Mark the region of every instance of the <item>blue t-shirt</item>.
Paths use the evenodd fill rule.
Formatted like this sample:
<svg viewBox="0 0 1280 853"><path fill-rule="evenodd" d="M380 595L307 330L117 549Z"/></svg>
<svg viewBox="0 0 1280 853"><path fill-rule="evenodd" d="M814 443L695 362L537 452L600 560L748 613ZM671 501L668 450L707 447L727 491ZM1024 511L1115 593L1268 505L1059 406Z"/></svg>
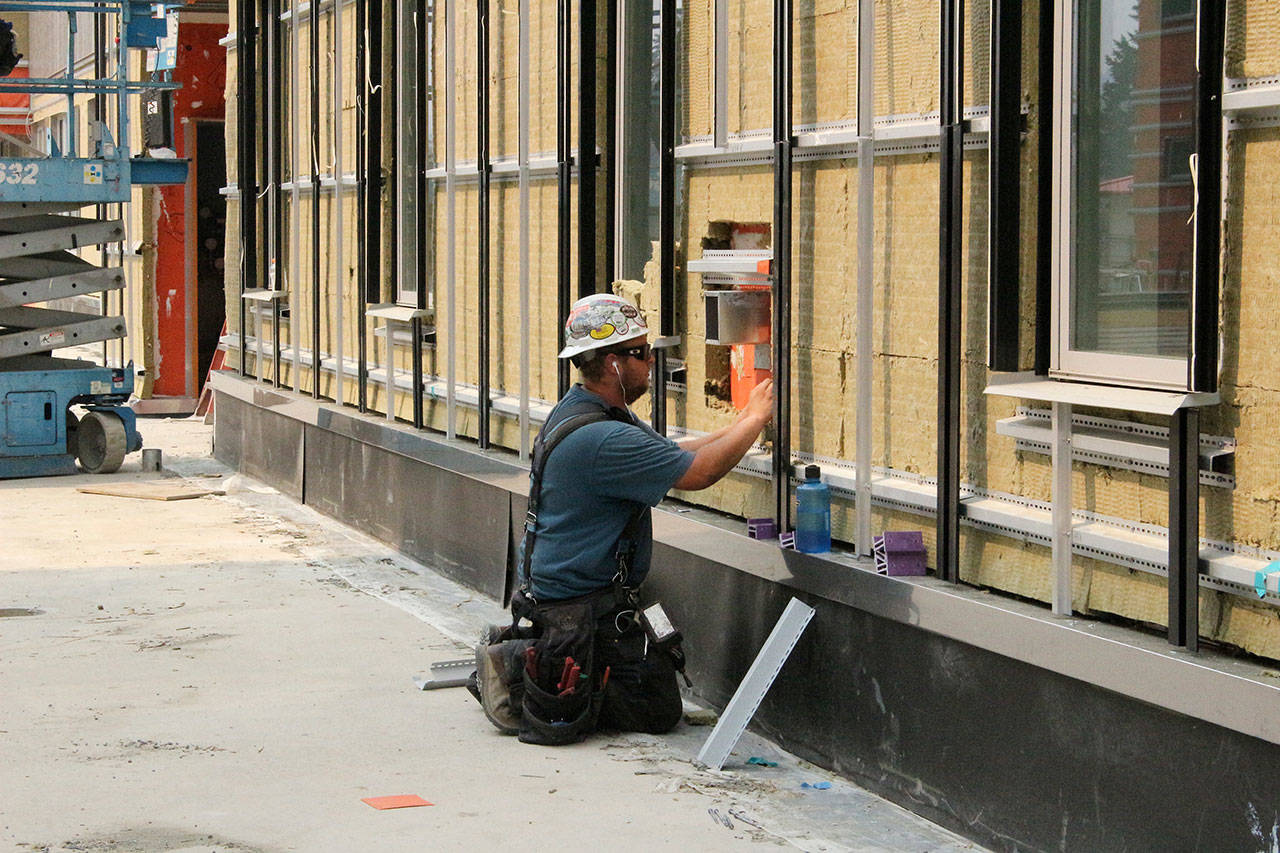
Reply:
<svg viewBox="0 0 1280 853"><path fill-rule="evenodd" d="M637 534L628 585L639 585L649 571L652 541L652 525L648 507L656 506L693 463L693 455L639 421L630 424L608 420L583 425L562 440L549 456L544 469L531 570L533 595L540 600L557 600L587 594L608 586L615 574L617 542L633 513L645 506ZM577 384L561 400L559 407L591 398L606 406L601 398Z"/></svg>

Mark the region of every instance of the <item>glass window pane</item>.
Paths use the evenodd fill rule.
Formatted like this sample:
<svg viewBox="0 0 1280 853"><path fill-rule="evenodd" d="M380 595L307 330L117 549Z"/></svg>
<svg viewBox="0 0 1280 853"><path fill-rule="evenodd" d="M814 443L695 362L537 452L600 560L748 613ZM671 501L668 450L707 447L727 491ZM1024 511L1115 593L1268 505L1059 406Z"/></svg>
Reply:
<svg viewBox="0 0 1280 853"><path fill-rule="evenodd" d="M1192 212L1195 197L1188 158L1194 150L1195 68L1195 27L1178 0L1107 0L1077 4L1075 23L1075 82L1072 178L1072 262L1070 346L1072 350L1184 359L1188 355L1190 294L1194 264Z"/></svg>

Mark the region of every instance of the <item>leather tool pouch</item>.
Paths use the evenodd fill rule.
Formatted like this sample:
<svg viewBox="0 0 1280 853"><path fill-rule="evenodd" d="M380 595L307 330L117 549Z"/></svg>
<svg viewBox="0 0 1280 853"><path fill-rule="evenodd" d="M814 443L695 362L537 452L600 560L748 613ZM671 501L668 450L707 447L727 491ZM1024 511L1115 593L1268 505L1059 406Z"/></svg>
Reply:
<svg viewBox="0 0 1280 853"><path fill-rule="evenodd" d="M611 589L583 597L534 607L529 616L540 636L532 643L532 653L523 672L522 722L518 738L523 742L547 745L563 745L578 742L595 729L600 706L600 677L595 660L596 624L602 610L613 608L616 596Z"/></svg>

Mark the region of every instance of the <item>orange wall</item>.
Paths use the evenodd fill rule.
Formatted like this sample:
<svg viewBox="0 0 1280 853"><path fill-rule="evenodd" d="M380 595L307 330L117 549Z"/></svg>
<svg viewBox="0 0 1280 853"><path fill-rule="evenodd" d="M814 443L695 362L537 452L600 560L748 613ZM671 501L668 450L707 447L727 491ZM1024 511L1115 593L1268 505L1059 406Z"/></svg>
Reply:
<svg viewBox="0 0 1280 853"><path fill-rule="evenodd" d="M156 352L153 394L157 396L183 396L187 394L187 300L185 246L187 185L176 185L157 188L160 199L157 219L156 290ZM225 119L224 93L227 52L217 42L229 32L226 24L189 23L179 25L177 58L173 78L184 85L173 94L175 150L179 157L191 156L184 149L183 119ZM197 327L193 321L191 328L193 336Z"/></svg>

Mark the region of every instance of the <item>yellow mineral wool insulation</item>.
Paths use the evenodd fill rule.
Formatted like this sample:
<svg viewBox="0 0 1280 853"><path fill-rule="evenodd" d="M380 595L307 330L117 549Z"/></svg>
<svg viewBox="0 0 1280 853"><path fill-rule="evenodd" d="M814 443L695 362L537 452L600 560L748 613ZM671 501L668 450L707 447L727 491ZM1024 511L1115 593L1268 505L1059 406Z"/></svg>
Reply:
<svg viewBox="0 0 1280 853"><path fill-rule="evenodd" d="M1021 459L1026 454L1016 451L1013 439L996 434L996 421L1014 416L1020 400L983 395L978 400L969 395L967 413L976 409L985 416L985 426L976 437L967 432L962 437L961 448L965 478L992 491L1013 494L1023 494Z"/></svg>
<svg viewBox="0 0 1280 853"><path fill-rule="evenodd" d="M770 0L743 0L728 5L728 66L726 75L728 116L727 127L732 134L771 128L772 122L772 5ZM704 99L712 95L704 88L698 93L688 93L687 97Z"/></svg>
<svg viewBox="0 0 1280 853"><path fill-rule="evenodd" d="M490 132L491 158L514 157L518 149L518 4L493 2L490 11ZM557 57L556 8L554 3L535 4L530 11L530 154L553 154L556 149L557 106L556 101ZM475 7L461 3L457 9L455 44L456 53L455 112L457 156L460 162L476 159L477 52ZM445 164L445 127L449 105L445 98L447 73L445 25L434 28L434 64L436 77L432 84L439 97L432 100L435 113L434 162ZM578 41L574 38L570 71L573 91L578 92ZM603 82L606 66L602 60L605 44L603 29L598 37L597 80ZM571 110L572 138L577 139L577 110Z"/></svg>
<svg viewBox="0 0 1280 853"><path fill-rule="evenodd" d="M223 270L224 292L224 306L228 332L239 333L239 299L241 270L240 261L240 198L236 195L229 195L226 201L225 236L225 256Z"/></svg>
<svg viewBox="0 0 1280 853"><path fill-rule="evenodd" d="M966 107L988 105L990 100L991 36L991 4L982 0L966 0L964 7L964 20L965 40L963 45L964 63L964 85L963 102ZM1033 16L1031 4L1025 4L1023 13L1024 27L1027 18Z"/></svg>
<svg viewBox="0 0 1280 853"><path fill-rule="evenodd" d="M707 506L742 518L772 516L772 491L768 480L732 473L710 488L694 492L672 491L672 495L696 505Z"/></svg>
<svg viewBox="0 0 1280 853"><path fill-rule="evenodd" d="M1023 597L1047 603L1051 600L1053 581L1048 549L1043 546L968 528L961 528L960 571L962 580L973 585L998 589ZM1080 567L1073 567L1073 589L1077 589L1084 570Z"/></svg>
<svg viewBox="0 0 1280 853"><path fill-rule="evenodd" d="M1274 501L1280 498L1280 466L1275 463L1280 454L1280 442L1276 430L1280 425L1280 393L1250 387L1239 387L1235 393L1235 404L1239 413L1240 422L1234 433L1237 441L1235 473L1236 477L1236 492L1253 498Z"/></svg>
<svg viewBox="0 0 1280 853"><path fill-rule="evenodd" d="M936 473L937 420L936 415L936 364L931 360L917 358L876 355L873 367L873 383L872 431L873 439L872 465L931 476Z"/></svg>
<svg viewBox="0 0 1280 853"><path fill-rule="evenodd" d="M883 0L876 5L876 28L875 107L877 116L930 113L938 111L940 11L937 0Z"/></svg>
<svg viewBox="0 0 1280 853"><path fill-rule="evenodd" d="M799 347L792 355L792 449L797 452L809 452L817 455L848 458L852 456L854 428L852 412L842 404L846 398L846 385L854 380L851 358L846 354Z"/></svg>
<svg viewBox="0 0 1280 853"><path fill-rule="evenodd" d="M1168 599L1167 580L1163 577L1098 561L1089 561L1090 586L1086 612L1114 614L1125 618L1161 626L1167 625L1168 613ZM1199 618L1202 634L1212 637L1218 623L1220 607L1218 594L1210 590L1200 590Z"/></svg>
<svg viewBox="0 0 1280 853"><path fill-rule="evenodd" d="M800 124L829 124L856 121L857 87L857 4L838 0L815 0L812 5L797 8L794 25L794 62L793 66L794 120Z"/></svg>
<svg viewBox="0 0 1280 853"><path fill-rule="evenodd" d="M1238 598L1226 600L1214 638L1240 648L1250 653L1275 660L1280 658L1280 612L1273 603Z"/></svg>
<svg viewBox="0 0 1280 853"><path fill-rule="evenodd" d="M685 5L679 34L684 39L677 54L678 73L684 93L682 115L678 116L677 139L703 137L711 135L713 118L712 105L714 83L715 29L713 3L698 3Z"/></svg>
<svg viewBox="0 0 1280 853"><path fill-rule="evenodd" d="M1270 2L1248 2L1244 0L1229 0L1227 12L1227 27L1225 43L1226 76L1231 78L1246 77L1266 77L1280 72L1280 6Z"/></svg>
<svg viewBox="0 0 1280 853"><path fill-rule="evenodd" d="M876 218L875 249L876 253L875 340L879 352L934 358L937 351L938 202L936 158L931 155L906 155L876 166L874 214Z"/></svg>
<svg viewBox="0 0 1280 853"><path fill-rule="evenodd" d="M517 394L521 362L529 362L532 397L552 400L556 395L556 368L558 312L557 281L557 190L554 181L542 177L530 185L530 316L530 352L521 347L517 306L519 302L519 187L513 182L495 182L491 187L491 383L509 393ZM459 185L456 197L456 247L455 320L451 326L444 270L448 251L445 212L447 200L442 184L437 184L434 259L437 345L443 359L449 345L451 327L456 346L459 382L478 382L478 283L477 272L478 230L476 185ZM570 228L576 229L576 210ZM576 241L571 241L571 251L576 251ZM576 265L571 264L571 273L576 274Z"/></svg>

